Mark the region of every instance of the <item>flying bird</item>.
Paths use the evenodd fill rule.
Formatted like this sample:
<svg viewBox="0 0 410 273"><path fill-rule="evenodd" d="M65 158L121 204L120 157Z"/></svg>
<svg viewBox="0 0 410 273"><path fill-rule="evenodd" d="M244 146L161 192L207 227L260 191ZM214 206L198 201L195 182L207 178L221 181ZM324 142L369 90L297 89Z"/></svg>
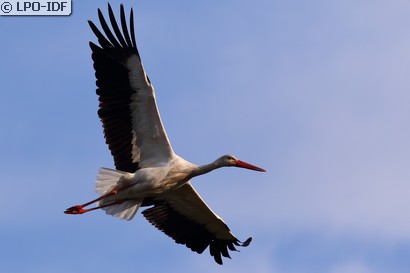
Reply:
<svg viewBox="0 0 410 273"><path fill-rule="evenodd" d="M190 182L193 177L204 174L221 167L239 167L262 172L266 170L239 160L231 155L224 155L209 164L199 166L189 162L175 154L171 146L157 108L154 89L145 71L137 48L134 30L133 11L131 7L129 31L123 5L120 6L121 26L118 25L109 3L108 10L111 30L100 9L97 10L103 34L92 21L88 21L91 28L98 39L99 46L90 41L94 65L99 103L98 115L101 120L106 141L113 157L116 169L101 168L97 176L96 191L100 196L96 199L81 205L72 206L65 211L66 214L80 214L102 208L107 214L131 221L140 207L150 206L141 213L150 223L180 244L185 245L193 251L201 254L209 245L210 253L218 264L222 264L222 256L230 258L228 250L236 251L236 246L248 246L252 239L250 238L242 242L236 238L222 219L211 210L196 191ZM88 207L95 203L95 207Z"/></svg>

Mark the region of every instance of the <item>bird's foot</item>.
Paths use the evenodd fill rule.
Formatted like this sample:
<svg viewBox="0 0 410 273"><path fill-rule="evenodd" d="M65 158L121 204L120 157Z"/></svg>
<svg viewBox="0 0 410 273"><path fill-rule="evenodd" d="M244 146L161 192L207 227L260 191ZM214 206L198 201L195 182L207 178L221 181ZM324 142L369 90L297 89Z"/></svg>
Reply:
<svg viewBox="0 0 410 273"><path fill-rule="evenodd" d="M84 209L82 205L75 205L77 206L73 206L69 208L64 211L65 214L82 214L88 211L87 209Z"/></svg>

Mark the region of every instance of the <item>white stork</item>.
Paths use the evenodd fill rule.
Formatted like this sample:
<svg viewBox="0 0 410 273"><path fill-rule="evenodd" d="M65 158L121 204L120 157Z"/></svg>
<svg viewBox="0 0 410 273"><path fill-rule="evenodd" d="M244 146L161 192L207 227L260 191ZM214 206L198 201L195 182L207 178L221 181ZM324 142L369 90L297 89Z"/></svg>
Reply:
<svg viewBox="0 0 410 273"><path fill-rule="evenodd" d="M225 155L209 164L200 166L190 163L174 153L163 126L156 104L154 89L144 70L136 44L134 30L133 9L130 13L130 33L128 29L123 6L121 4L121 31L118 25L110 5L108 4L109 16L113 33L110 29L100 10L98 9L99 20L105 35L89 20L89 25L98 39L100 46L90 42L95 71L97 88L96 92L99 97L99 109L98 113L103 125L105 137L115 163L116 170L104 168L99 169L96 182L96 191L100 197L87 203L67 208L65 214L80 214L97 209L103 209L107 214L128 220L132 219L140 206L153 206L141 212L150 223L180 244L184 244L193 251L201 253L209 246L211 255L218 264L222 264L222 256L230 258L228 250L234 251L236 246L249 246L251 238L242 243L232 234L224 221L210 209L195 190L189 181L193 177L204 174L221 167L234 166L264 172L265 170L239 160L230 155ZM98 203L94 208L84 208L94 203Z"/></svg>

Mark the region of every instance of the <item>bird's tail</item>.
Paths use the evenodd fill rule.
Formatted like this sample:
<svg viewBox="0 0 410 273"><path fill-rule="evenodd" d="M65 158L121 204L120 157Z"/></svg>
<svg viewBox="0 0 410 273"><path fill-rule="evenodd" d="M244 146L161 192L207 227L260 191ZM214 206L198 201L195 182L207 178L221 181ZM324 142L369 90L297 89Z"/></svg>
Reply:
<svg viewBox="0 0 410 273"><path fill-rule="evenodd" d="M127 173L120 171L116 170L107 168L100 168L98 173L97 175L96 186L95 190L97 194L103 195L108 193L115 189L119 185L120 179Z"/></svg>
<svg viewBox="0 0 410 273"><path fill-rule="evenodd" d="M134 217L141 204L143 200L137 199L121 199L121 190L126 184L124 186L124 175L128 174L128 173L112 169L105 168L101 168L97 176L96 185L95 189L96 193L102 195L110 193L114 190L118 190L118 194L111 195L104 198L99 201L98 204L107 214L121 218L121 219L130 220Z"/></svg>

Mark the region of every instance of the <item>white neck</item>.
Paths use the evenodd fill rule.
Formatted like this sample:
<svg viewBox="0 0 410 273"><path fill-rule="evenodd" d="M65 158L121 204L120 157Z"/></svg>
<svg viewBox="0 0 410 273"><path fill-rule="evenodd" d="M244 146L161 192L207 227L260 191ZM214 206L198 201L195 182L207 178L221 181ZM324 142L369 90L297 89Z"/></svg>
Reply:
<svg viewBox="0 0 410 273"><path fill-rule="evenodd" d="M218 160L215 161L209 164L198 166L191 171L190 177L193 177L205 174L223 166Z"/></svg>

